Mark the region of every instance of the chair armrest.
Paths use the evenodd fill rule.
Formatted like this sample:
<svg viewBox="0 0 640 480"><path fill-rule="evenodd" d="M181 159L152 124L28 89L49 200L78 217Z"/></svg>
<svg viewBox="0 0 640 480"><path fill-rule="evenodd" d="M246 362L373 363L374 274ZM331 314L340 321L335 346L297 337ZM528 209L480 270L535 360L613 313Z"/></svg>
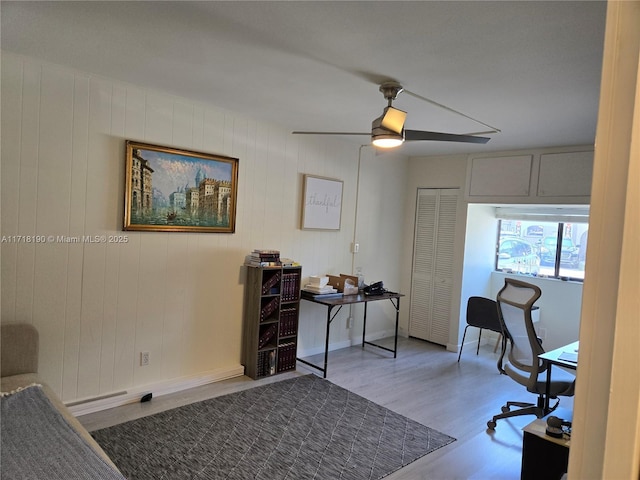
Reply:
<svg viewBox="0 0 640 480"><path fill-rule="evenodd" d="M0 337L0 376L4 377L28 373L37 373L38 369L38 361L39 337L36 328L29 324L1 324Z"/></svg>

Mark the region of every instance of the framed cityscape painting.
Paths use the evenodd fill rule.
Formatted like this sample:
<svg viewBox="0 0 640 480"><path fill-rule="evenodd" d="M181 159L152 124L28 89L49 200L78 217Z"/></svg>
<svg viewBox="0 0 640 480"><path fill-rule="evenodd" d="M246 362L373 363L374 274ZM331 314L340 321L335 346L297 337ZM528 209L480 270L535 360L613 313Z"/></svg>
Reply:
<svg viewBox="0 0 640 480"><path fill-rule="evenodd" d="M234 233L235 227L238 174L238 159L210 154L127 141L126 146L126 176L124 230L136 231L203 232Z"/></svg>

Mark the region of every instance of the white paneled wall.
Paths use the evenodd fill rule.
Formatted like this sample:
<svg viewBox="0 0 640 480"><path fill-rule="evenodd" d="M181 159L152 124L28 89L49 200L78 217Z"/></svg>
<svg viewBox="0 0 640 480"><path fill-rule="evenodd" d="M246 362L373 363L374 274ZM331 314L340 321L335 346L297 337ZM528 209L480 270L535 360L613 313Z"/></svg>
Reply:
<svg viewBox="0 0 640 480"><path fill-rule="evenodd" d="M2 322L26 321L35 324L41 335L40 374L65 401L92 398L109 393L204 375L215 379L238 373L240 359L244 271L241 266L245 255L254 248L274 248L303 264L303 275L350 272L353 263L349 248L354 231L359 146L330 139L294 137L286 130L204 104L2 52L2 255L1 302ZM185 148L240 158L236 234L123 232L125 139ZM403 208L407 160L397 156L377 157L365 147L362 154L366 182L361 180L361 195L376 201L360 202L358 217L365 233L375 232L375 244L359 240L365 247L354 262L380 279L400 281L402 215L393 215ZM342 228L338 233L299 230L301 182L304 172L344 180ZM302 305L301 350L312 352L324 342L324 312L314 305ZM7 239L14 236L74 236L126 235L128 243L15 242ZM372 335L388 330L389 312L382 308L370 311ZM334 346L351 342L352 332L342 325L331 332ZM139 367L139 352L150 351L150 366ZM377 261L383 250L384 262Z"/></svg>

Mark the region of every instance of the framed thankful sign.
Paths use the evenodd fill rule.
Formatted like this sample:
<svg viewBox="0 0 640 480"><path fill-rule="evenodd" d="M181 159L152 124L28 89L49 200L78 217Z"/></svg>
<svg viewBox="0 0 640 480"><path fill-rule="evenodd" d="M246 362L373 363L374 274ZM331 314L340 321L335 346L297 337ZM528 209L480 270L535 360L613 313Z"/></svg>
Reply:
<svg viewBox="0 0 640 480"><path fill-rule="evenodd" d="M302 229L316 230L340 230L341 222L341 214L343 187L343 181L336 179L329 178L311 175L304 175L304 181L301 226Z"/></svg>

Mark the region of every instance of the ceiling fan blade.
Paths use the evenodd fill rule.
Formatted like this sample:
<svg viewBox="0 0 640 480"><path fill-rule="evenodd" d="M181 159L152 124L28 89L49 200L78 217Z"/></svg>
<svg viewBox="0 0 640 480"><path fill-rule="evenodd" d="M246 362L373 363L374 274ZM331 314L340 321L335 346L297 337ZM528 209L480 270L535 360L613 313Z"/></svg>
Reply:
<svg viewBox="0 0 640 480"><path fill-rule="evenodd" d="M305 131L293 131L292 134L315 135L334 135L332 136L341 135L362 135L371 136L371 132L325 132Z"/></svg>
<svg viewBox="0 0 640 480"><path fill-rule="evenodd" d="M405 130L405 141L444 141L457 142L474 143L485 144L491 139L487 137L481 137L470 135L453 134L436 132L413 130Z"/></svg>

